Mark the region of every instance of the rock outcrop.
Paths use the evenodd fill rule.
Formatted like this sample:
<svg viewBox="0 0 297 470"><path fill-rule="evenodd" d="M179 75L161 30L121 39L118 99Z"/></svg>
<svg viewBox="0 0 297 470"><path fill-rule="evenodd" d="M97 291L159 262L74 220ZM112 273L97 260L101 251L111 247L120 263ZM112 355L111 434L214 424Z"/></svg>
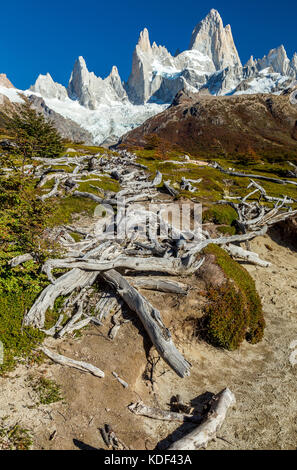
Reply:
<svg viewBox="0 0 297 470"><path fill-rule="evenodd" d="M42 98L35 95L30 95L29 99L34 109L45 116L47 120L49 120L58 131L63 138L68 139L75 142L82 142L90 146L93 142L92 135L86 130L70 119L65 118L48 107L45 102Z"/></svg>

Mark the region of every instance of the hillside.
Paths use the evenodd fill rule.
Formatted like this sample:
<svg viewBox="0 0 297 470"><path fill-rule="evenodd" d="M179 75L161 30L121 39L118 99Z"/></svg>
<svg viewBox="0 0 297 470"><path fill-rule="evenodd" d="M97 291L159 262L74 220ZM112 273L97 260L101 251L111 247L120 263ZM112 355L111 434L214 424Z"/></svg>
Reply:
<svg viewBox="0 0 297 470"><path fill-rule="evenodd" d="M126 134L119 141L124 146L145 146L148 136L155 135L172 144L176 144L179 148L186 152L209 159L220 157L229 157L236 158L242 156L248 158L265 157L271 161L284 160L291 158L295 161L297 153L297 106L292 105L289 99L289 94L277 95L265 94L216 97L204 94L190 94L183 91L178 94L169 108L156 116L151 118L137 128Z"/></svg>

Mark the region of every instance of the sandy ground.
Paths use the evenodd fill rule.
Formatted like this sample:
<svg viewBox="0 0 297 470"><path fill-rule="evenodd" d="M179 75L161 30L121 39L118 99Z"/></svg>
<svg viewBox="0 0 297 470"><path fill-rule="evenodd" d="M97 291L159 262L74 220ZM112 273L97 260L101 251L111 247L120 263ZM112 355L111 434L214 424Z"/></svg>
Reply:
<svg viewBox="0 0 297 470"><path fill-rule="evenodd" d="M131 403L142 399L145 403L167 408L172 396L179 393L185 402L202 403L205 392L216 393L227 386L234 392L237 402L235 409L230 410L228 416L215 441L209 445L207 449L297 449L297 366L292 366L289 359L291 353L290 344L297 339L297 253L281 243L274 234L273 239L267 236L258 238L251 242L251 248L263 258L274 263L270 268L263 268L244 264L255 280L263 302L266 324L264 341L256 345L245 343L236 352L218 350L193 336L193 324L200 311L199 297L192 291L186 302L181 296L146 292L151 302L160 308L165 322L174 333L177 345L192 364L191 377L183 379L178 378L161 359L154 371L155 389L154 394L149 383L143 379L150 347L142 328L137 320L123 325L114 341L107 339L109 323L100 328L92 327L85 330L80 338L61 341L47 340L47 344L63 354L91 362L105 371L105 378L101 379L45 361L42 365L27 368L22 364L8 379L0 378L0 417L8 417L7 422L13 424L18 422L33 433L35 449L94 449L106 448L98 429L106 423L111 425L118 436L130 447L136 449L154 449L157 445L163 449L173 440L184 433L189 427L133 415L126 407ZM37 405L37 398L26 379L29 374L38 375L42 374L57 381L62 387L64 401L56 404L44 406ZM123 388L112 375L113 370L129 384L129 389ZM53 440L48 440L54 430L57 434ZM188 283L193 285L193 280L187 279Z"/></svg>

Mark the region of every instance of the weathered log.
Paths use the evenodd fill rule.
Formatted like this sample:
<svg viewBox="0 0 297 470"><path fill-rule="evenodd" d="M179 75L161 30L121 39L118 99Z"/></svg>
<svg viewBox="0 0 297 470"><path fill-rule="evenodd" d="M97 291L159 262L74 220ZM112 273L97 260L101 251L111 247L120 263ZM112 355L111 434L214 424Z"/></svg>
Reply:
<svg viewBox="0 0 297 470"><path fill-rule="evenodd" d="M226 388L216 396L211 406L211 408L204 422L201 424L191 432L176 442L169 446L168 450L197 450L201 448L205 448L210 441L215 438L217 432L220 428L225 420L228 409L236 402L234 394L227 388Z"/></svg>
<svg viewBox="0 0 297 470"><path fill-rule="evenodd" d="M9 261L9 265L12 267L15 267L19 265L24 263L25 262L34 260L33 256L29 253L25 253L27 254L20 255L15 257Z"/></svg>
<svg viewBox="0 0 297 470"><path fill-rule="evenodd" d="M159 171L158 170L153 181L152 182L152 186L159 186L161 184L163 177L162 173Z"/></svg>
<svg viewBox="0 0 297 470"><path fill-rule="evenodd" d="M263 267L267 267L271 266L271 263L260 259L258 254L244 249L238 246L230 244L226 245L223 245L222 248L223 248L232 256L245 259L246 260L253 264L258 265Z"/></svg>
<svg viewBox="0 0 297 470"><path fill-rule="evenodd" d="M200 415L194 415L182 413L175 412L158 408L152 407L146 405L142 402L138 402L132 404L127 407L133 413L137 415L145 416L154 419L168 421L189 422L200 423L202 419Z"/></svg>
<svg viewBox="0 0 297 470"><path fill-rule="evenodd" d="M85 259L80 260L76 258L56 259L47 260L42 269L47 273L49 278L52 278L50 271L51 269L62 268L69 269L77 268L82 270L99 272L114 269L126 269L141 272L156 272L165 273L173 275L179 275L187 273L191 273L196 270L196 266L191 264L190 266L186 267L182 262L180 258L135 257L130 257L123 255L121 255L110 261L102 261L93 259L83 260Z"/></svg>
<svg viewBox="0 0 297 470"><path fill-rule="evenodd" d="M112 285L127 304L131 310L137 313L152 342L155 346L161 356L176 373L181 377L189 375L191 365L181 354L176 348L172 340L169 330L166 328L161 319L160 312L156 309L126 280L116 270L111 270L100 274L102 278Z"/></svg>
<svg viewBox="0 0 297 470"><path fill-rule="evenodd" d="M95 195L95 194L90 193L86 192L75 191L73 194L73 196L77 197L88 198L99 204L116 205L117 203L117 201L112 199L105 199Z"/></svg>
<svg viewBox="0 0 297 470"><path fill-rule="evenodd" d="M168 181L164 181L163 184L164 187L172 197L176 197L178 195L178 191L176 191L171 185L170 187L170 182Z"/></svg>
<svg viewBox="0 0 297 470"><path fill-rule="evenodd" d="M84 372L89 372L93 375L97 377L103 378L104 376L104 372L100 370L100 369L93 365L83 361L78 361L67 357L56 353L50 350L44 346L41 346L40 349L42 352L55 362L60 363L58 364L64 365L78 369Z"/></svg>
<svg viewBox="0 0 297 470"><path fill-rule="evenodd" d="M266 235L265 234L267 231L267 224L261 228L261 229L240 235L234 235L227 237L221 237L214 239L209 239L203 240L189 249L187 256L190 254L196 254L202 250L209 244L225 245L229 243L242 242L250 240L258 236Z"/></svg>
<svg viewBox="0 0 297 470"><path fill-rule="evenodd" d="M60 315L55 325L49 329L46 330L42 329L40 330L43 331L46 335L50 336L54 336L60 328L61 330L61 325L63 321L64 317L64 314L60 314Z"/></svg>
<svg viewBox="0 0 297 470"><path fill-rule="evenodd" d="M129 278L129 282L130 282L136 287L143 289L154 290L167 293L186 295L188 291L188 285L169 280L158 278L152 278L154 277L146 278L141 278L135 277L137 278Z"/></svg>
<svg viewBox="0 0 297 470"><path fill-rule="evenodd" d="M51 284L44 289L39 296L29 311L24 315L24 326L34 326L38 328L44 328L45 315L48 308L53 308L56 299L60 296L65 296L69 294L77 288L81 289L87 286L91 286L95 281L97 277L97 272L88 272L77 269L73 269L70 271L63 275L56 280L55 284ZM88 256L94 256L104 250L104 249L111 244L107 242L95 248L86 255L84 259L87 259Z"/></svg>

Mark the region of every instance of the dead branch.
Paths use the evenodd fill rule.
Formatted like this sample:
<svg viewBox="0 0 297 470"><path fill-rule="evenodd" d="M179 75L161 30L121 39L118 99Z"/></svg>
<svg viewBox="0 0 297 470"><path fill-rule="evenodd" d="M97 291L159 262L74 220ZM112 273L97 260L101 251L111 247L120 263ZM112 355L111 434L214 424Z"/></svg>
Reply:
<svg viewBox="0 0 297 470"><path fill-rule="evenodd" d="M142 402L138 402L132 404L127 407L133 413L137 415L145 416L154 419L168 421L189 422L200 423L202 419L200 415L195 415L175 412L158 408L152 407L146 405Z"/></svg>
<svg viewBox="0 0 297 470"><path fill-rule="evenodd" d="M235 404L235 396L227 387L215 397L211 406L211 408L204 422L191 432L179 440L173 443L167 450L197 450L201 448L205 448L210 441L215 438L218 431L222 425L226 417L227 412L230 407Z"/></svg>
<svg viewBox="0 0 297 470"><path fill-rule="evenodd" d="M87 363L83 361L78 361L56 353L50 350L44 346L40 347L40 349L42 352L55 362L60 363L58 364L64 365L78 369L85 372L89 372L94 375L98 377L103 378L104 376L104 372L99 369L91 364Z"/></svg>

